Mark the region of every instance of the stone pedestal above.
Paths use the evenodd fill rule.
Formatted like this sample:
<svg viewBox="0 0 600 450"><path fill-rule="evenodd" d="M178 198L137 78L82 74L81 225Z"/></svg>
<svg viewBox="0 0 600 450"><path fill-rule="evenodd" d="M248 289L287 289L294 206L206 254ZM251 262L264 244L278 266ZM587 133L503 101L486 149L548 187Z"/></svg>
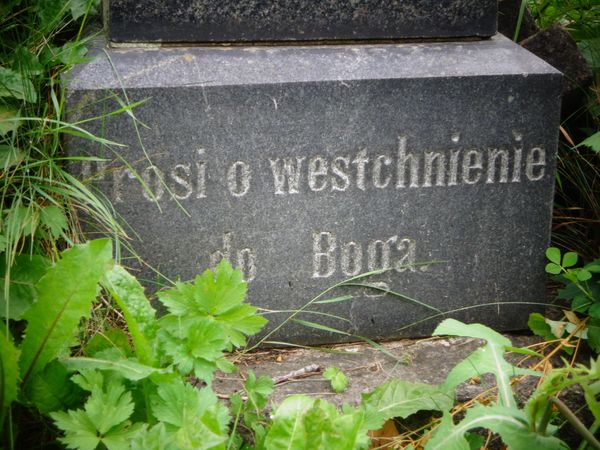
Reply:
<svg viewBox="0 0 600 450"><path fill-rule="evenodd" d="M249 284L249 301L268 312L271 328L335 283L369 271L385 271L328 293L322 300L345 295L345 301L313 304L297 318L339 329L343 334L314 330L292 322L281 329L276 340L309 344L348 339L350 335L387 338L427 333L453 310L455 318L486 323L502 330L524 327L533 302L545 301L544 251L549 242L559 113L560 73L501 35L490 40L456 43L267 47L203 47L109 50L87 64L74 68L67 87L69 121L103 115L122 106L114 97L145 102L133 109L138 128L127 113L84 125L105 138L124 144L113 151L88 141L72 140L69 151L105 157L106 161L76 168L85 180L93 179L137 233L132 245L146 261L172 278L188 279L225 257L242 270ZM138 175L152 192L142 189Z"/></svg>
<svg viewBox="0 0 600 450"><path fill-rule="evenodd" d="M479 0L475 1L455 0L277 0L269 1L243 0L108 0L107 19L110 40L117 42L260 42L283 41L338 40L376 40L410 38L433 38L488 37L496 32L497 0Z"/></svg>

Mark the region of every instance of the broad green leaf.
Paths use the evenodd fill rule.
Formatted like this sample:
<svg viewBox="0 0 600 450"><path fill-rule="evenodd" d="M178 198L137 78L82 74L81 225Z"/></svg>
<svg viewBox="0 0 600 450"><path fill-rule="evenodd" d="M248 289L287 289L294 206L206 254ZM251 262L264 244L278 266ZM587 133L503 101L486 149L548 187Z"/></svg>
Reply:
<svg viewBox="0 0 600 450"><path fill-rule="evenodd" d="M61 0L44 0L44 1L36 3L36 13L40 20L38 33L46 33L55 27L64 17L68 11L69 1Z"/></svg>
<svg viewBox="0 0 600 450"><path fill-rule="evenodd" d="M7 297L11 300L7 306L5 294L5 281L6 275L5 258L0 259L0 272L3 276L0 280L0 317L6 317L8 309L8 318L15 320L20 320L28 308L33 304L37 297L37 292L34 286L46 272L50 265L50 261L44 257L39 255L33 255L31 256L22 254L16 256L15 260L10 272L10 285Z"/></svg>
<svg viewBox="0 0 600 450"><path fill-rule="evenodd" d="M19 100L23 100L27 102L34 103L37 101L37 94L33 84L28 78L24 77L19 73L7 68L0 67L0 98L13 98Z"/></svg>
<svg viewBox="0 0 600 450"><path fill-rule="evenodd" d="M324 378L330 381L332 388L336 393L340 393L344 392L347 388L348 384L348 380L345 374L337 367L331 366L326 369L323 374Z"/></svg>
<svg viewBox="0 0 600 450"><path fill-rule="evenodd" d="M595 319L600 319L600 301L591 305L588 312L589 316Z"/></svg>
<svg viewBox="0 0 600 450"><path fill-rule="evenodd" d="M19 351L12 342L4 334L0 329L0 416L2 416L4 408L6 408L17 398L17 386L19 379L19 371L18 367Z"/></svg>
<svg viewBox="0 0 600 450"><path fill-rule="evenodd" d="M573 252L566 252L563 257L562 266L566 268L571 267L577 264L578 258L578 257L577 253Z"/></svg>
<svg viewBox="0 0 600 450"><path fill-rule="evenodd" d="M398 379L391 379L376 388L370 393L362 394L361 406L366 412L366 422L369 430L381 429L386 420L397 417L405 418L419 411L437 411L446 412L452 408L454 401L454 396L443 391L440 386L421 383L413 383Z"/></svg>
<svg viewBox="0 0 600 450"><path fill-rule="evenodd" d="M587 336L589 345L596 353L600 353L600 319L595 318L589 322L587 326Z"/></svg>
<svg viewBox="0 0 600 450"><path fill-rule="evenodd" d="M589 308L591 306L592 302L586 295L582 294L577 294L573 299L571 303L571 309L576 312L580 312L582 313L586 312Z"/></svg>
<svg viewBox="0 0 600 450"><path fill-rule="evenodd" d="M64 231L68 229L68 224L67 219L62 209L55 205L50 205L40 209L40 217L41 223L47 228L50 233L51 237L55 239L63 235Z"/></svg>
<svg viewBox="0 0 600 450"><path fill-rule="evenodd" d="M23 153L19 148L12 145L6 145L2 144L0 147L0 171L5 171L11 167L18 165L25 157Z"/></svg>
<svg viewBox="0 0 600 450"><path fill-rule="evenodd" d="M599 260L597 260L583 267L586 269L586 270L595 273L600 273L600 265L597 261Z"/></svg>
<svg viewBox="0 0 600 450"><path fill-rule="evenodd" d="M3 136L10 132L16 131L22 122L20 118L18 109L5 105L0 105L0 136ZM14 161L18 161L22 160L22 156L16 147L6 145L2 145L0 148L0 169L4 170L14 164ZM5 154L7 150L12 150L14 155L19 155L20 159L13 156L7 157ZM8 160L9 164L6 164Z"/></svg>
<svg viewBox="0 0 600 450"><path fill-rule="evenodd" d="M560 265L561 261L561 254L559 249L555 247L551 247L546 250L546 257L553 263L557 265Z"/></svg>
<svg viewBox="0 0 600 450"><path fill-rule="evenodd" d="M362 411L346 407L343 412L339 412L333 405L323 400L319 400L299 395L294 395L287 398L276 409L271 426L265 439L264 446L268 450L291 449L305 449L326 450L331 449L342 450L367 449L369 441L364 423L364 415Z"/></svg>
<svg viewBox="0 0 600 450"><path fill-rule="evenodd" d="M551 330L550 326L546 322L545 317L538 313L531 313L528 320L528 325L531 330L534 334L543 338L546 340L551 340L555 339L555 337Z"/></svg>
<svg viewBox="0 0 600 450"><path fill-rule="evenodd" d="M134 381L138 381L156 373L168 373L167 369L156 368L144 365L138 362L134 359L106 359L79 357L65 358L61 361L71 370L75 370L79 371L88 369L105 370L117 372L126 379Z"/></svg>
<svg viewBox="0 0 600 450"><path fill-rule="evenodd" d="M504 358L505 349L512 346L510 340L491 329L480 324L465 324L453 319L446 319L436 329L432 335L448 335L470 337L486 340L486 344L476 350L452 369L443 385L446 391L452 390L459 384L475 376L480 376L486 373L494 374L497 385L500 404L507 407L517 407L512 391L510 381L511 377L527 374L540 376L538 373L519 368L507 362Z"/></svg>
<svg viewBox="0 0 600 450"><path fill-rule="evenodd" d="M562 270L561 266L558 265L554 263L548 263L545 267L545 271L550 274L560 274Z"/></svg>
<svg viewBox="0 0 600 450"><path fill-rule="evenodd" d="M592 273L585 269L580 269L582 270L577 271L577 279L580 281L586 281L592 278Z"/></svg>
<svg viewBox="0 0 600 450"><path fill-rule="evenodd" d="M69 4L72 17L75 21L86 13L88 4L89 4L89 0L70 0Z"/></svg>
<svg viewBox="0 0 600 450"><path fill-rule="evenodd" d="M70 41L65 43L58 54L58 57L61 62L66 65L71 65L80 64L86 62L86 58L85 57L88 51L87 47L81 42L76 42Z"/></svg>
<svg viewBox="0 0 600 450"><path fill-rule="evenodd" d="M114 265L111 271L107 272L103 283L109 291L121 310L126 321L135 349L137 355L141 362L152 365L154 361L154 356L150 342L154 340L158 326L155 316L156 312L144 294L144 289L134 276L130 275L121 265Z"/></svg>
<svg viewBox="0 0 600 450"><path fill-rule="evenodd" d="M425 450L471 450L465 434L470 430L477 428L486 428L500 435L504 443L511 449L533 449L556 450L567 450L568 446L555 437L541 435L530 430L525 415L521 410L497 405L491 406L484 406L478 404L468 410L464 418L457 425L453 424L452 417L449 413L445 414L440 425L425 446Z"/></svg>
<svg viewBox="0 0 600 450"><path fill-rule="evenodd" d="M35 374L26 387L25 392L26 398L34 404L40 412L47 414L54 411L61 410L66 410L76 405L82 400L83 392L71 379L72 374L68 372L66 367L58 361L54 360L47 365L43 370Z"/></svg>
<svg viewBox="0 0 600 450"><path fill-rule="evenodd" d="M75 246L63 252L59 261L47 271L37 284L38 298L36 303L23 315L28 322L21 348L22 353L20 363L23 384L32 375L41 370L51 360L65 352L72 343L82 317L89 317L91 305L95 298L99 281L110 265L112 258L112 246L110 240L102 239Z"/></svg>
<svg viewBox="0 0 600 450"><path fill-rule="evenodd" d="M306 396L300 395L292 395L284 400L277 408L272 418L272 424L265 440L265 447L270 450L308 448L305 435L304 417L314 404L315 400Z"/></svg>

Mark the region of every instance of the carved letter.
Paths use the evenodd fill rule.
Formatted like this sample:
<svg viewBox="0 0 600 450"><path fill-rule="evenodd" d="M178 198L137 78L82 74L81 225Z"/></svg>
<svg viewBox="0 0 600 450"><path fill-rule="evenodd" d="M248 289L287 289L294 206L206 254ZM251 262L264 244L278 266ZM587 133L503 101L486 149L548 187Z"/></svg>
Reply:
<svg viewBox="0 0 600 450"><path fill-rule="evenodd" d="M382 166L388 166L392 164L392 159L385 155L380 155L374 160L373 171L373 183L376 188L382 189L388 186L391 180L391 175L389 175L382 181Z"/></svg>
<svg viewBox="0 0 600 450"><path fill-rule="evenodd" d="M368 262L367 266L369 271L381 269L387 269L391 267L390 262L390 250L391 252L390 244L395 243L397 239L397 236L393 236L386 241L376 240L369 242L367 249Z"/></svg>
<svg viewBox="0 0 600 450"><path fill-rule="evenodd" d="M299 182L301 174L301 169L302 163L305 157L296 157L295 161L291 158L284 158L282 167L280 163L281 160L278 158L274 160L269 159L274 181L275 194L279 195L283 195L287 193L292 194L298 193ZM285 190L286 180L287 182L288 191L286 192Z"/></svg>
<svg viewBox="0 0 600 450"><path fill-rule="evenodd" d="M343 245L341 249L341 268L344 275L349 276L353 276L357 275L361 272L362 266L362 249L361 245L351 241Z"/></svg>
<svg viewBox="0 0 600 450"><path fill-rule="evenodd" d="M457 150L455 151L451 151L450 162L449 178L448 182L448 186L453 186L458 184L458 161L461 151Z"/></svg>
<svg viewBox="0 0 600 450"><path fill-rule="evenodd" d="M498 182L500 183L504 183L508 182L509 158L508 151L500 149L489 149L488 152L487 175L486 183L488 184L496 182L495 177L497 165L497 159L500 158L500 176Z"/></svg>
<svg viewBox="0 0 600 450"><path fill-rule="evenodd" d="M545 150L540 147L535 147L530 150L527 156L526 167L526 172L527 178L531 181L537 181L543 178L545 173L546 160L545 159ZM533 172L539 167L537 173Z"/></svg>
<svg viewBox="0 0 600 450"><path fill-rule="evenodd" d="M236 197L242 197L247 193L250 187L251 172L249 165L242 161L238 161L233 164L230 167L227 174L228 189L231 194Z"/></svg>
<svg viewBox="0 0 600 450"><path fill-rule="evenodd" d="M408 182L410 187L419 187L419 178L418 174L419 170L419 161L417 156L410 153L407 154L407 136L400 136L399 141L397 164L397 177L396 188L402 188L406 187L406 169L407 161L410 165L410 173Z"/></svg>
<svg viewBox="0 0 600 450"><path fill-rule="evenodd" d="M441 153L431 152L425 152L424 165L424 178L423 187L432 187L433 169L434 164L437 160L437 167L435 171L435 186L445 186L445 169L446 159L445 155Z"/></svg>
<svg viewBox="0 0 600 450"><path fill-rule="evenodd" d="M164 193L164 178L162 173L158 167L151 165L144 170L141 175L143 180L154 195L155 199L148 193L146 189L143 189L143 195L147 200L152 201L159 201L162 197Z"/></svg>
<svg viewBox="0 0 600 450"><path fill-rule="evenodd" d="M327 182L328 164L327 160L320 156L316 156L309 160L308 169L308 183L311 190L316 192L321 191L327 188Z"/></svg>
<svg viewBox="0 0 600 450"><path fill-rule="evenodd" d="M482 159L479 151L475 150L470 150L465 153L463 160L462 176L464 183L469 184L476 184L481 177L482 165ZM473 174L475 178L471 178L471 171L477 171Z"/></svg>
<svg viewBox="0 0 600 450"><path fill-rule="evenodd" d="M335 270L335 252L337 248L336 237L334 233L326 232L319 233L313 233L313 273L312 278L327 278L334 274ZM324 247L322 244L323 238L325 240Z"/></svg>
<svg viewBox="0 0 600 450"><path fill-rule="evenodd" d="M184 192L180 194L173 192L173 197L179 200L184 200L190 197L193 191L192 183L189 179L191 175L191 164L177 164L171 171L170 175L177 185L178 185L186 189Z"/></svg>
<svg viewBox="0 0 600 450"><path fill-rule="evenodd" d="M244 280L249 283L255 279L257 271L256 262L256 254L251 248L245 248L237 252L237 267L242 271Z"/></svg>
<svg viewBox="0 0 600 450"><path fill-rule="evenodd" d="M414 272L418 269L414 265L416 261L416 243L413 239L404 238L399 241L396 248L400 252L404 252L399 259L395 262L395 270L399 272L403 272L407 270Z"/></svg>
<svg viewBox="0 0 600 450"><path fill-rule="evenodd" d="M332 163L332 173L341 181L341 185L336 178L332 179L332 184L331 191L346 191L350 184L350 180L349 176L346 171L349 167L350 163L350 157L336 157Z"/></svg>
<svg viewBox="0 0 600 450"><path fill-rule="evenodd" d="M214 252L210 255L210 266L214 269L219 264L222 259L225 259L231 262L230 255L231 257L231 242L232 240L231 233L225 233L223 236L223 250L218 250Z"/></svg>
<svg viewBox="0 0 600 450"><path fill-rule="evenodd" d="M522 148L515 148L514 151L514 159L513 163L512 182L520 182L521 180L521 172L522 152Z"/></svg>
<svg viewBox="0 0 600 450"><path fill-rule="evenodd" d="M366 189L365 184L365 170L366 164L370 161L366 156L366 150L361 150L357 155L357 157L351 162L357 166L357 173L356 177L357 187L363 191Z"/></svg>

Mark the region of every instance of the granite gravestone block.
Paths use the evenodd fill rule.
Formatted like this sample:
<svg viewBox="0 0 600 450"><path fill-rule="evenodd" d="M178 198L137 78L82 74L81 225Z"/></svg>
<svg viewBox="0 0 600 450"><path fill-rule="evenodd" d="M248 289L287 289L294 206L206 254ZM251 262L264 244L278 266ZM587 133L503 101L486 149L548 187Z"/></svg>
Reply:
<svg viewBox="0 0 600 450"><path fill-rule="evenodd" d="M496 33L497 1L493 0L466 1L462 0L277 0L270 1L251 0L108 0L107 19L110 40L118 42L241 42L311 40L429 38L460 37L488 37Z"/></svg>
<svg viewBox="0 0 600 450"><path fill-rule="evenodd" d="M441 312L460 310L454 317L486 323L505 330L524 327L531 305L512 302L537 302L545 299L544 251L549 241L561 79L558 71L500 35L486 41L454 43L272 47L214 47L109 50L110 63L104 53L71 73L67 93L70 121L88 118L121 107L113 98L126 92L129 102L146 101L134 109L138 129L128 114L109 116L89 130L127 146L115 150L134 167L128 169L113 152L86 141L71 141L71 151L104 157L104 162L88 163L78 169L84 179L94 181L138 234L132 243L145 260L172 278L188 279L225 257L242 270L249 285L249 301L268 310L295 310L338 281L369 271L390 269L364 281L378 288L344 287L327 295L353 295L348 302L314 304L308 309L341 317L306 314L300 316L356 335L385 338L428 333L440 318L409 328L404 327ZM346 337L291 325L283 328L277 339L306 344L339 340ZM153 192L146 192L132 174L133 168ZM268 316L274 325L290 314L285 312Z"/></svg>

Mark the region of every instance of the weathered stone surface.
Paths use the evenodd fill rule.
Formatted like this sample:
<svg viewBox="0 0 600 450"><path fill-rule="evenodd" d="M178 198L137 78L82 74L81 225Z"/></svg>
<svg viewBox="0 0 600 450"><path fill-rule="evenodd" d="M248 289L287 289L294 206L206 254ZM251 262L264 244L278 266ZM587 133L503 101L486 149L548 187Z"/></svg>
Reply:
<svg viewBox="0 0 600 450"><path fill-rule="evenodd" d="M467 1L463 0L405 0L401 1L383 0L276 0L272 1L252 0L108 0L107 16L110 39L119 42L229 42L311 40L423 38L457 37L472 36L487 37L496 33L496 0Z"/></svg>
<svg viewBox="0 0 600 450"><path fill-rule="evenodd" d="M242 269L249 282L249 301L267 310L296 310L339 281L370 270L391 269L363 281L376 284L384 292L354 286L335 289L321 299L347 294L353 299L331 304L312 304L307 310L335 314L340 319L303 312L298 318L322 323L350 334L380 338L428 333L441 317L435 314L460 309L457 318L491 324L502 330L524 327L531 305L512 303L544 301L544 253L549 237L559 109L560 75L552 67L499 35L488 41L457 43L229 48L114 49L71 73L67 93L70 120L86 118L121 107L110 95L123 96L123 88L130 102L147 101L134 109L141 143L129 114L110 116L91 130L127 146L115 150L130 162L158 198L157 206L115 154L86 141L72 141L69 151L104 156L108 163L85 165L85 179L99 170L102 176L95 180L139 236L132 242L143 258L170 277L188 279L225 256ZM287 324L276 339L310 343L341 340L348 336ZM268 314L274 325L290 313ZM385 294L389 290L407 297Z"/></svg>

